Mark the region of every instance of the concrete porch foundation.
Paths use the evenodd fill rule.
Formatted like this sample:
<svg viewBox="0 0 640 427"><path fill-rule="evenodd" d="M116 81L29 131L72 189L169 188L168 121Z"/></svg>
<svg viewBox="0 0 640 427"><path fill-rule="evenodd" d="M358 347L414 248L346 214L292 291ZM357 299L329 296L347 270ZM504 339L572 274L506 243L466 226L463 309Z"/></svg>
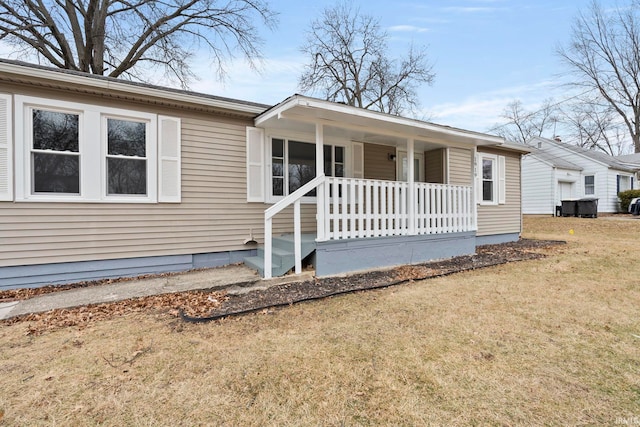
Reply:
<svg viewBox="0 0 640 427"><path fill-rule="evenodd" d="M316 275L320 277L384 267L421 263L438 259L443 259L457 256L475 254L476 240L475 232L464 232L455 233L409 236L397 236L317 242L315 261Z"/></svg>

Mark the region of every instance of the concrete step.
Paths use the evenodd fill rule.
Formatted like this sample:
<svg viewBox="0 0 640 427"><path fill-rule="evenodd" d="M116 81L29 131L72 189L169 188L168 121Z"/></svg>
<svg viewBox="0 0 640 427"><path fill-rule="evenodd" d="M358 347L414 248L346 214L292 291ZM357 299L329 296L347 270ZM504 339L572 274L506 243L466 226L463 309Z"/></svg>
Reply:
<svg viewBox="0 0 640 427"><path fill-rule="evenodd" d="M277 277L285 274L295 266L294 241L294 235L291 233L272 238L272 277ZM256 256L245 258L244 263L248 266L258 271L261 276L264 276L264 246L262 245L258 248ZM301 254L303 259L313 252L316 246L315 239L315 234L301 234Z"/></svg>
<svg viewBox="0 0 640 427"><path fill-rule="evenodd" d="M257 271L260 276L264 277L264 257L260 256L255 256L251 257L244 258L244 264L253 269ZM277 277L282 276L288 272L294 266L292 265L290 266L272 265L272 277Z"/></svg>

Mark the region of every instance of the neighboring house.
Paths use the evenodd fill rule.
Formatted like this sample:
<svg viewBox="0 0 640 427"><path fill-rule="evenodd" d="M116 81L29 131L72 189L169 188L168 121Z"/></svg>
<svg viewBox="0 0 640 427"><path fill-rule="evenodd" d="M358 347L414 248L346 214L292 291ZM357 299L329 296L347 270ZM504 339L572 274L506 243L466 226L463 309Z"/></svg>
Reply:
<svg viewBox="0 0 640 427"><path fill-rule="evenodd" d="M607 154L545 138L535 137L527 143L532 152L522 157L522 180L523 214L544 214L555 215L562 201L587 197L598 198L598 213L614 213L619 211L618 192L634 188L637 167L627 165Z"/></svg>
<svg viewBox="0 0 640 427"><path fill-rule="evenodd" d="M319 276L474 253L477 244L517 241L521 231L520 160L527 147L506 143L502 138L390 115L296 95L270 108L264 105L8 61L0 59L0 288L38 285L226 265L263 254L255 243L266 244L267 259L266 278L293 267L299 272L302 258L315 250L312 261ZM286 257L293 259L291 266L280 265ZM264 269L258 258L248 260Z"/></svg>
<svg viewBox="0 0 640 427"><path fill-rule="evenodd" d="M634 153L632 154L616 156L615 158L622 163L629 167L637 169L635 176L635 182L638 183L640 178L640 153ZM636 188L638 185L636 183Z"/></svg>

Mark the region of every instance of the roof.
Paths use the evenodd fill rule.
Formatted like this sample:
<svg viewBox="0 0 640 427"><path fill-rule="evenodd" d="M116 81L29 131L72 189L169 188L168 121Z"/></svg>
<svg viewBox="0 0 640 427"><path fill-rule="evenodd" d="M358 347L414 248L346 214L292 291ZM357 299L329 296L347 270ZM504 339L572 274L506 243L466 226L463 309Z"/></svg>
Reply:
<svg viewBox="0 0 640 427"><path fill-rule="evenodd" d="M36 85L59 89L68 89L71 84L74 91L84 93L98 93L125 98L155 98L155 102L159 104L175 105L176 104L198 106L208 109L214 109L248 115L252 117L271 107L269 105L177 89L164 87L76 71L49 67L11 60L0 59L0 81Z"/></svg>
<svg viewBox="0 0 640 427"><path fill-rule="evenodd" d="M638 167L631 166L626 164L612 156L605 153L580 147L579 146L565 143L554 140L539 137L535 137L527 143L532 146L536 146L536 141L541 141L547 143L556 145L565 149L566 150L590 159L605 165L610 168L630 172L634 172L638 170Z"/></svg>
<svg viewBox="0 0 640 427"><path fill-rule="evenodd" d="M528 147L518 146L507 142L501 137L393 115L296 94L290 97L256 117L255 122L256 126L267 127L276 129L297 127L308 132L317 122L335 132L348 132L351 139L375 143L396 143L401 144L410 138L418 142L447 144L465 146L471 145L501 147L508 150L524 153L529 151Z"/></svg>
<svg viewBox="0 0 640 427"><path fill-rule="evenodd" d="M363 142L375 142L378 138L386 143L414 138L419 145L440 144L450 146L488 146L521 153L529 152L528 147L507 142L501 137L388 114L296 94L273 106L247 101L130 81L76 71L49 67L12 60L0 59L0 82L12 83L107 97L210 112L250 118L255 118L256 125L267 122L281 126L285 124L308 128L319 122L353 135L358 134ZM284 117L289 120L279 120Z"/></svg>
<svg viewBox="0 0 640 427"><path fill-rule="evenodd" d="M545 163L549 164L553 167L561 169L576 170L580 171L584 169L583 168L570 162L566 160L552 155L544 151L537 148L530 147L531 152L530 155L534 156Z"/></svg>
<svg viewBox="0 0 640 427"><path fill-rule="evenodd" d="M630 165L636 165L640 166L640 153L634 153L632 154L617 156L616 155L616 159L623 163Z"/></svg>

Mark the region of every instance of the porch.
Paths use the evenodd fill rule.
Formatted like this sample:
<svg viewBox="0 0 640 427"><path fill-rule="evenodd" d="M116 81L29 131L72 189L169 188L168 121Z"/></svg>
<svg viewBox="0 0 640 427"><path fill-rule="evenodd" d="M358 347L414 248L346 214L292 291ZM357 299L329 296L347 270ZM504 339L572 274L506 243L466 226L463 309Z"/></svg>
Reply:
<svg viewBox="0 0 640 427"><path fill-rule="evenodd" d="M475 252L477 222L476 190L478 186L476 156L478 146L502 144L500 138L351 107L296 95L255 118L255 127L247 130L247 201L273 203L264 213L264 278L271 278L273 263L273 218L285 209L292 207L292 248L295 273L301 272L302 246L301 204L314 204L316 247L315 264L317 276L371 268L420 262ZM310 232L310 212L305 206L305 232ZM491 177L490 190L497 194L497 180Z"/></svg>
<svg viewBox="0 0 640 427"><path fill-rule="evenodd" d="M282 274L293 267L297 275L302 271L302 260L315 250L315 261L316 275L323 276L374 268L416 263L474 253L476 220L472 186L374 180L320 176L315 178L265 211L265 245L259 251L258 256L248 261L266 278ZM315 190L316 194L316 236L301 232L301 206L302 197ZM294 206L293 234L284 238L278 237L274 246L273 219L277 214L290 205ZM315 245L309 244L315 236Z"/></svg>

